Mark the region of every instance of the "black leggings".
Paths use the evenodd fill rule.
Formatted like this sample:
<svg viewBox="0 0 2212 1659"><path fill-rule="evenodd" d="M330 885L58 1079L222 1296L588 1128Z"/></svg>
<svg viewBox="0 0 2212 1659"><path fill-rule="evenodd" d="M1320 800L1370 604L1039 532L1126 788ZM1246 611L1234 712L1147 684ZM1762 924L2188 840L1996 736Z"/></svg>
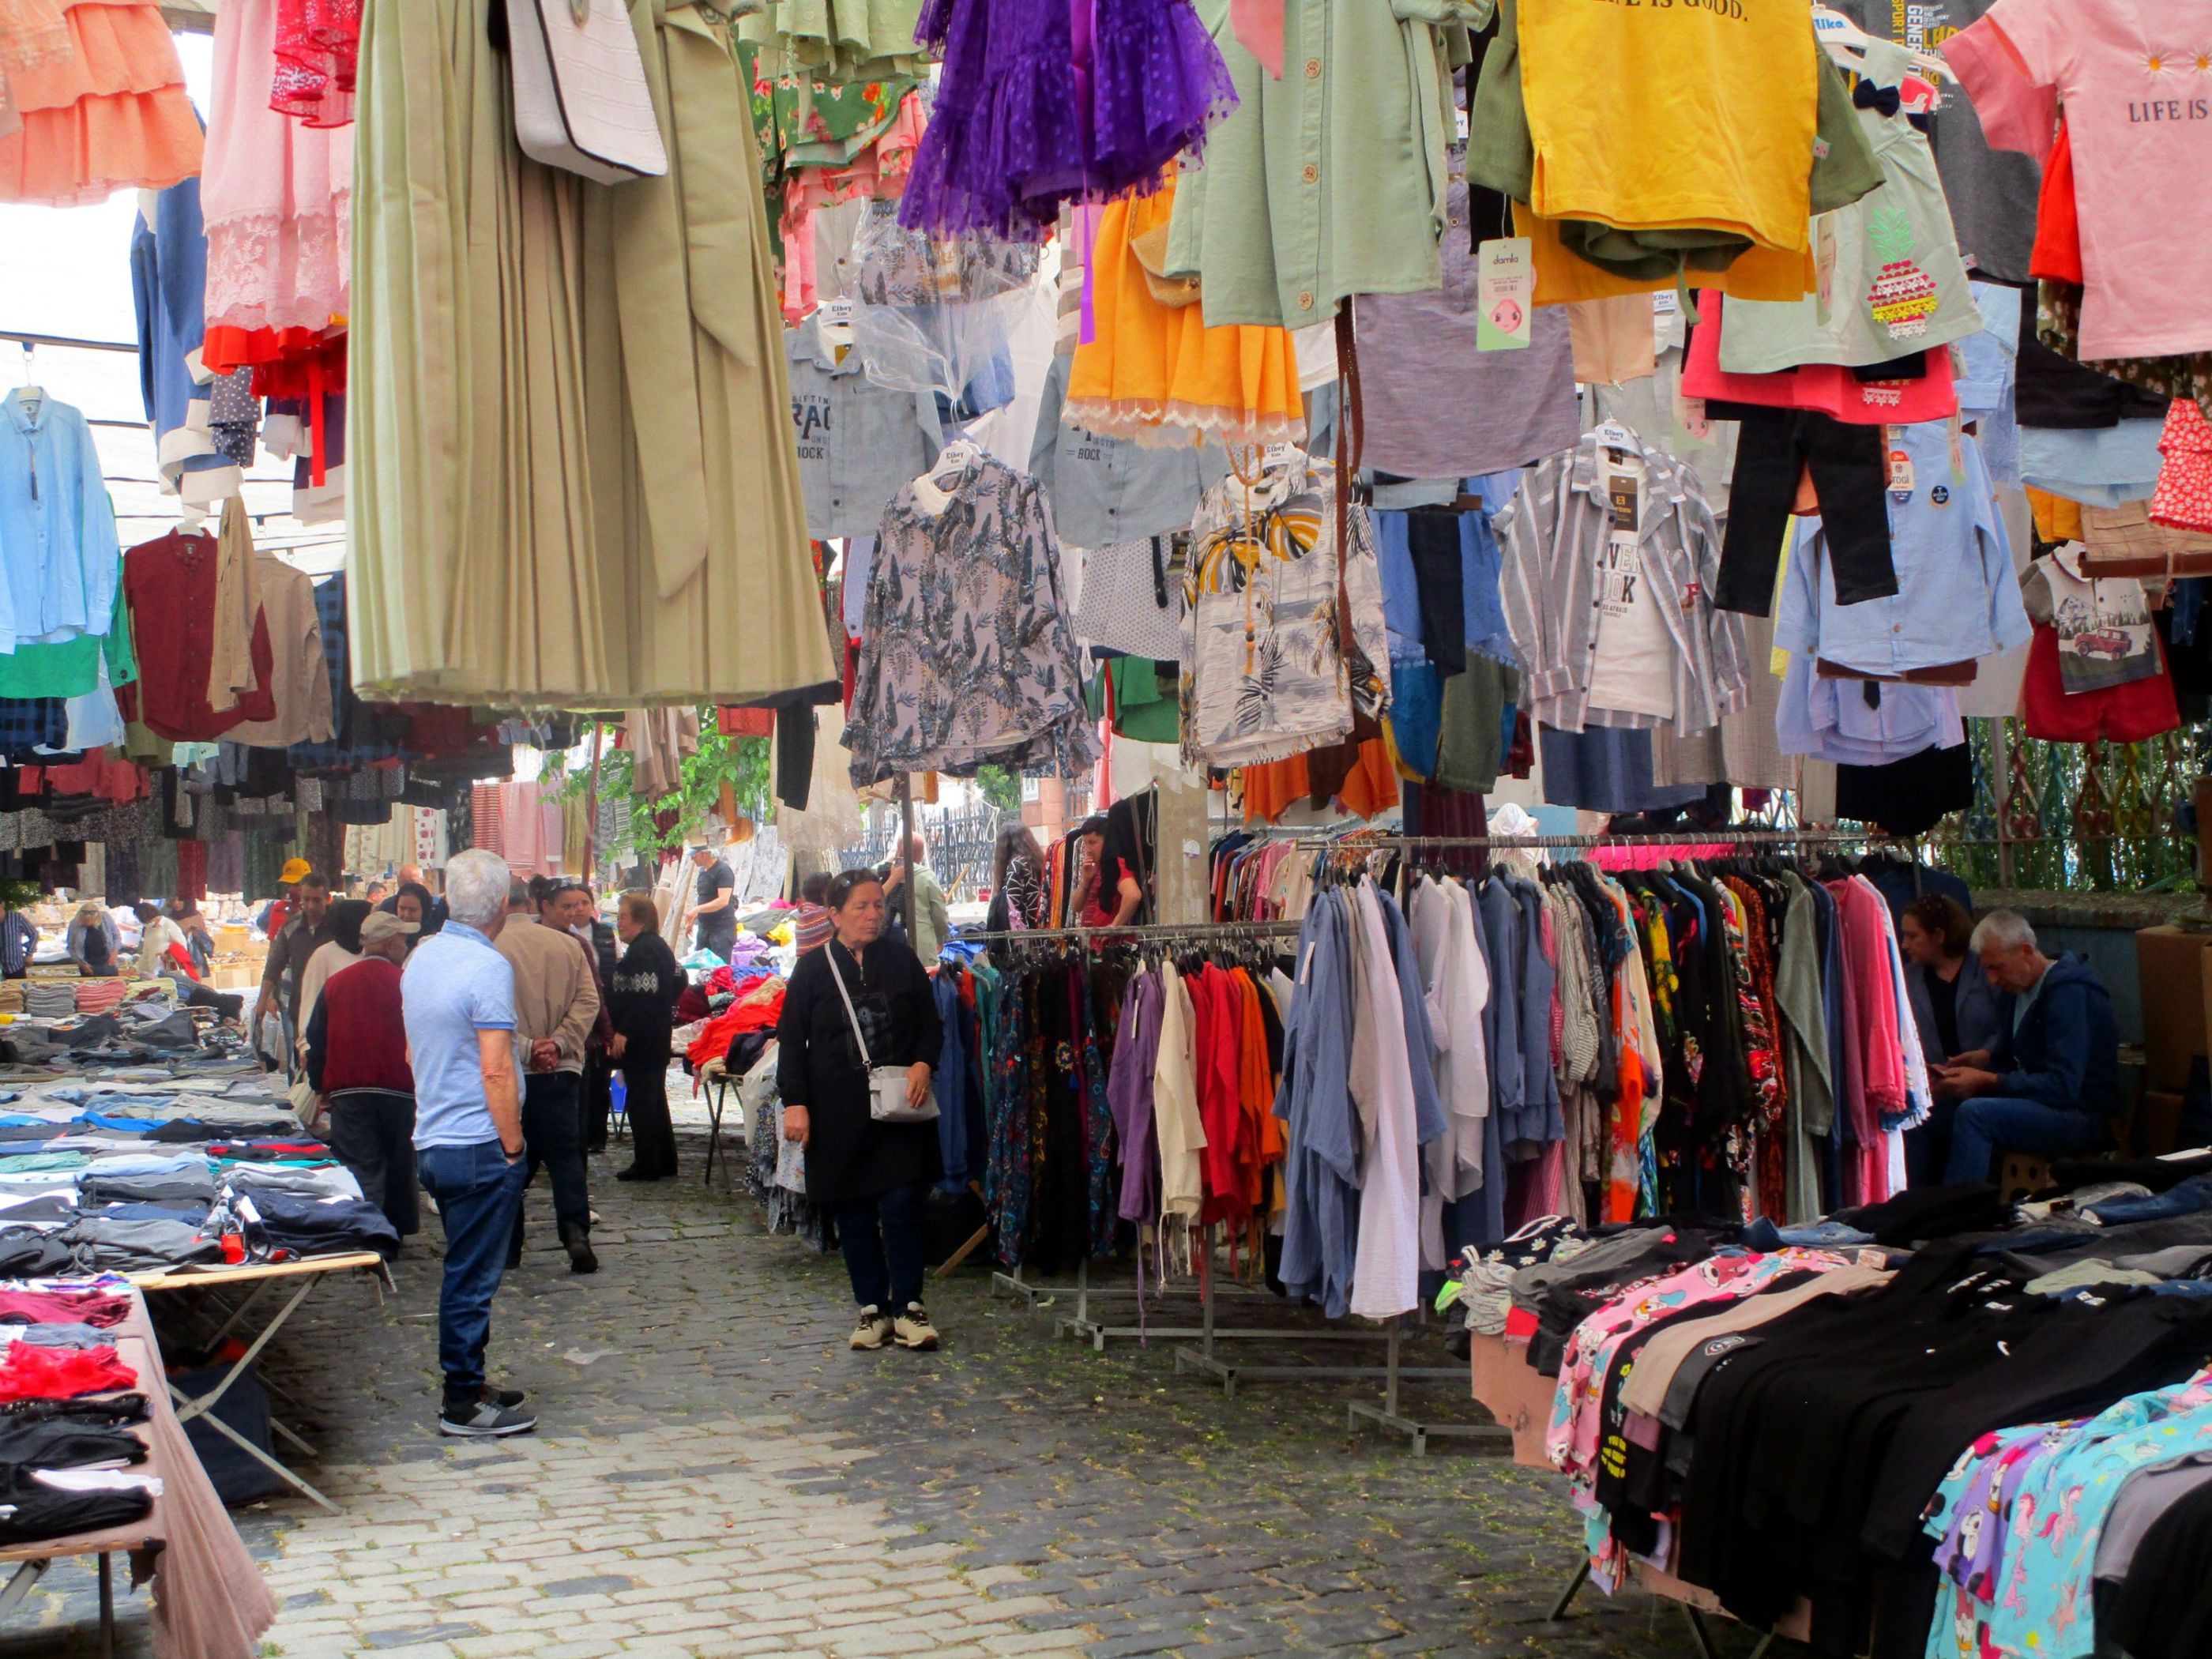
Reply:
<svg viewBox="0 0 2212 1659"><path fill-rule="evenodd" d="M1809 410L1747 408L1743 412L1722 561L1714 600L1717 609L1764 617L1771 613L1778 568L1801 472L1808 468L1819 503L1838 604L1850 605L1898 594L1887 504L1887 463L1881 427L1849 424Z"/></svg>
<svg viewBox="0 0 2212 1659"><path fill-rule="evenodd" d="M666 1073L672 1053L665 1038L656 1044L629 1047L621 1063L626 1092L626 1107L634 1141L634 1166L642 1174L663 1176L677 1174L678 1164L670 1107L666 1093Z"/></svg>

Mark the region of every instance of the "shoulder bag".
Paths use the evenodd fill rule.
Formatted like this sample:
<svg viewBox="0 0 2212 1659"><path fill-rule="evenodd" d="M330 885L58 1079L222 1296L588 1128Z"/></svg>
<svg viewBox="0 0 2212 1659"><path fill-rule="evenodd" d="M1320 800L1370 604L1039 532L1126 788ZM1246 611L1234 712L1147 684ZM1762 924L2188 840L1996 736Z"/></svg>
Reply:
<svg viewBox="0 0 2212 1659"><path fill-rule="evenodd" d="M508 0L508 14L515 129L523 152L540 163L609 185L667 173L665 146L624 0Z"/></svg>
<svg viewBox="0 0 2212 1659"><path fill-rule="evenodd" d="M869 1085L870 1115L874 1121L890 1123L919 1123L934 1121L939 1113L932 1091L917 1108L908 1099L907 1067L873 1066L857 1015L836 964L832 946L824 945L824 955L847 1012Z"/></svg>

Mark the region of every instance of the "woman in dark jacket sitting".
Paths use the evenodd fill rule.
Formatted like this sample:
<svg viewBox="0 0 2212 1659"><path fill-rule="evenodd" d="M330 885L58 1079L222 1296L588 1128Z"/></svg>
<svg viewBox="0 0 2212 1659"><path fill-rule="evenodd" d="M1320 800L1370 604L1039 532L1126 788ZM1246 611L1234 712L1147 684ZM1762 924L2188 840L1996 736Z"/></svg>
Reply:
<svg viewBox="0 0 2212 1659"><path fill-rule="evenodd" d="M942 1048L942 1030L928 975L910 946L882 937L887 915L884 885L873 872L859 869L836 877L826 896L836 937L799 959L789 980L779 1031L778 1085L783 1104L783 1134L805 1146L807 1194L833 1215L860 1316L849 1346L872 1350L890 1340L906 1348L933 1349L939 1340L921 1304L924 1209L927 1191L941 1173L937 1127L933 1122L884 1122L871 1115L868 1066L905 1068L908 1099L918 1105L930 1096L932 1062ZM866 1043L866 1060L853 1027L856 1018Z"/></svg>

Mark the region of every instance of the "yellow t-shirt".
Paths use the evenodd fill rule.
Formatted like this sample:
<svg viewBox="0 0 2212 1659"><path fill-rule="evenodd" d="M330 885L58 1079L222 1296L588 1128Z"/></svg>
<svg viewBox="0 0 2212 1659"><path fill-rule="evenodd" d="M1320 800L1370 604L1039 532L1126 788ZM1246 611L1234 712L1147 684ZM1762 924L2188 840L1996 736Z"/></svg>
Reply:
<svg viewBox="0 0 2212 1659"><path fill-rule="evenodd" d="M1535 279L1534 304L1544 306L1671 290L1677 286L1675 278L1640 279L1619 276L1580 257L1563 243L1557 222L1540 217L1519 203L1513 204L1516 234L1530 239ZM1691 288L1716 289L1735 299L1795 301L1813 290L1816 275L1810 247L1787 252L1755 246L1738 257L1724 272L1689 270L1686 280Z"/></svg>
<svg viewBox="0 0 2212 1659"><path fill-rule="evenodd" d="M1530 205L1545 218L1596 220L1621 228L1708 227L1734 230L1764 247L1795 252L1808 246L1809 182L1817 126L1818 84L1811 21L1804 6L1784 0L1524 0L1518 17L1524 104L1536 155Z"/></svg>

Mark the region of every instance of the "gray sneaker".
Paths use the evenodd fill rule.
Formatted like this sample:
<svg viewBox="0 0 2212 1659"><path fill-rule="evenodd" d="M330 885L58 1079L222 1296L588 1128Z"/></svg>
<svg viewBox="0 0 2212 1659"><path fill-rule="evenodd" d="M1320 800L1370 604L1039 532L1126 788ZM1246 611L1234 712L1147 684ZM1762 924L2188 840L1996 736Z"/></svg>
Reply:
<svg viewBox="0 0 2212 1659"><path fill-rule="evenodd" d="M488 1399L481 1399L465 1412L449 1405L441 1410L439 1425L441 1435L465 1437L499 1437L532 1431L537 1425L536 1414L519 1407L505 1407Z"/></svg>

